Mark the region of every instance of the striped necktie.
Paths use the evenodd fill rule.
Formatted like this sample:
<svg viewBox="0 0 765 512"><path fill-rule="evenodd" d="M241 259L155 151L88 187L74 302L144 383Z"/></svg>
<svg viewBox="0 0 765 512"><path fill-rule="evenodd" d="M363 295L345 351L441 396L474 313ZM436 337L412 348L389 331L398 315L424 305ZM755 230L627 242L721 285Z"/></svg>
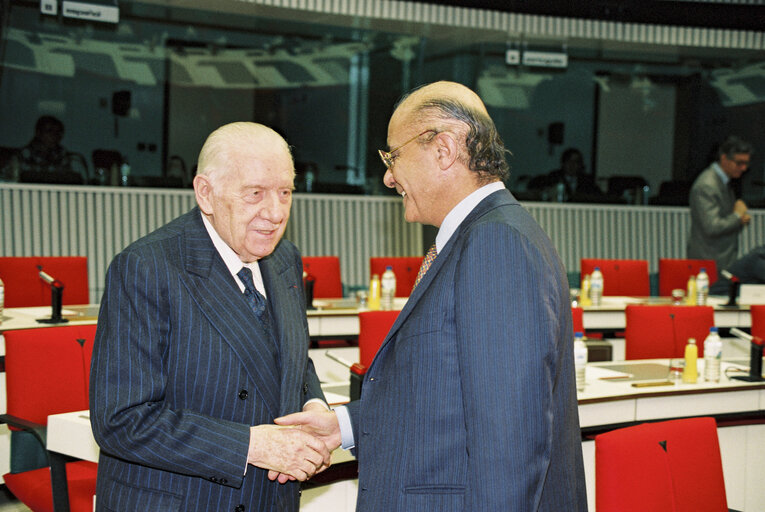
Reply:
<svg viewBox="0 0 765 512"><path fill-rule="evenodd" d="M248 303L259 319L270 329L270 321L267 309L267 303L266 299L256 288L254 284L252 270L246 266L241 268L237 275L246 288L244 294Z"/></svg>
<svg viewBox="0 0 765 512"><path fill-rule="evenodd" d="M414 289L422 279L436 257L438 253L437 252L436 244L434 243L430 248L426 254L424 258L415 280L413 288Z"/></svg>

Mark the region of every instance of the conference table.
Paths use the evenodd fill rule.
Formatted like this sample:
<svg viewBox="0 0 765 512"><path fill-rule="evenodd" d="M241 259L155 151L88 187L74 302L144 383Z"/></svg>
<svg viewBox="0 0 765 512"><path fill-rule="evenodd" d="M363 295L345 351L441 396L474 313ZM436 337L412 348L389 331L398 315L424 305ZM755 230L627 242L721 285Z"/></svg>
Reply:
<svg viewBox="0 0 765 512"><path fill-rule="evenodd" d="M577 394L589 508L594 511L595 485L595 450L593 437L599 433L640 422L697 416L712 416L718 419L718 429L729 507L741 510L765 510L765 498L759 479L761 464L765 457L765 382L747 382L730 379L734 375L745 374L748 368L748 360L723 360L721 381L717 383L704 382L702 377L695 385L670 380L670 361L665 359L587 364L585 389ZM47 449L60 454L97 462L98 450L90 429L88 410L49 416ZM301 511L308 512L354 510L357 481L353 477L354 471L344 471L339 479L323 486L305 489L301 498ZM358 361L358 350L354 347L336 349L312 349L311 353L330 402L340 403L347 399L342 386L347 390L347 369L334 360ZM333 454L333 469L355 464L348 452L338 448ZM703 361L699 361L699 374L703 376Z"/></svg>
<svg viewBox="0 0 765 512"><path fill-rule="evenodd" d="M307 311L307 318L310 337L316 338L339 337L353 337L359 334L358 312L368 310L359 306L354 298L339 298L337 299L314 299L313 304L314 308ZM664 297L604 297L601 306L583 306L583 319L584 327L589 330L622 330L626 327L625 307L630 304L670 304L671 300ZM52 325L38 323L36 319L50 316L50 307L31 307L29 308L6 308L0 330L37 328ZM749 306L726 307L727 298L711 296L708 303L715 308L714 314L715 324L719 327L751 327L751 319ZM97 319L98 304L85 305L63 306L62 315L71 324L80 324L95 323ZM400 310L406 303L407 298L395 298L393 307Z"/></svg>

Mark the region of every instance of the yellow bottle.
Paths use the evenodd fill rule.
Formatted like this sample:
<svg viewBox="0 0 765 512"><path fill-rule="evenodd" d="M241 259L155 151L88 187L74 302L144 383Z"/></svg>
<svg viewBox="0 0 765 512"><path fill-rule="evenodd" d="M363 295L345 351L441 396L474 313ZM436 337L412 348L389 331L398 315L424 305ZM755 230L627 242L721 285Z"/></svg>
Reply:
<svg viewBox="0 0 765 512"><path fill-rule="evenodd" d="M582 280L580 291L580 306L591 306L592 304L590 296L590 280L589 275L585 274Z"/></svg>
<svg viewBox="0 0 765 512"><path fill-rule="evenodd" d="M685 348L685 365L683 370L682 379L683 383L696 383L698 376L697 364L698 352L698 348L694 338L689 338L688 343Z"/></svg>
<svg viewBox="0 0 765 512"><path fill-rule="evenodd" d="M688 280L687 284L686 303L688 305L697 305L697 296L696 277L693 275L691 275Z"/></svg>
<svg viewBox="0 0 765 512"><path fill-rule="evenodd" d="M370 282L368 297L368 306L370 310L379 310L381 307L381 285L380 278L378 274L373 274L372 278Z"/></svg>

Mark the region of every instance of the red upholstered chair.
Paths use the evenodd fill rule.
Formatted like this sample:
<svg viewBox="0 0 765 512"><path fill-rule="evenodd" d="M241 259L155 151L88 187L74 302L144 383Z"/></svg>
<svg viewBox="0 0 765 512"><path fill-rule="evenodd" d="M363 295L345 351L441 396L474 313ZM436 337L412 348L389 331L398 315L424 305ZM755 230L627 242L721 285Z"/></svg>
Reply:
<svg viewBox="0 0 765 512"><path fill-rule="evenodd" d="M710 306L636 305L632 304L625 307L626 325L625 334L626 352L625 359L682 358L688 338L695 338L698 348L698 356L703 358L703 341L709 333L709 328L714 326L714 308Z"/></svg>
<svg viewBox="0 0 765 512"><path fill-rule="evenodd" d="M701 268L705 268L709 277L710 285L717 281L717 272L715 260L685 259L675 259L661 258L659 261L659 296L671 296L672 289L686 289L688 278L692 275L697 275Z"/></svg>
<svg viewBox="0 0 765 512"><path fill-rule="evenodd" d="M88 392L90 364L96 325L84 326L70 326L11 331L4 332L6 350L5 363L7 398L7 414L0 417L13 428L24 428L23 432L16 430L11 435L33 435L32 439L38 439L44 449L45 429L48 415L58 413L88 409ZM8 490L35 512L53 512L53 500L50 469L46 466L38 469L14 472L2 475ZM97 464L85 460L66 463L67 481L70 508L72 512L91 511L96 482ZM14 448L18 445L11 441L11 459L14 459Z"/></svg>
<svg viewBox="0 0 765 512"><path fill-rule="evenodd" d="M603 296L634 296L641 297L650 295L650 284L647 260L615 259L604 259L582 258L580 262L580 275L591 274L595 267L599 267L604 278Z"/></svg>
<svg viewBox="0 0 765 512"><path fill-rule="evenodd" d="M572 311L573 329L574 332L580 332L584 333L583 318L583 308L579 307L572 307Z"/></svg>
<svg viewBox="0 0 765 512"><path fill-rule="evenodd" d="M363 311L359 313L359 334L358 338L359 352L359 363L351 365L351 399L359 399L363 377L374 358L381 345L400 312L396 310L386 310L384 311Z"/></svg>
<svg viewBox="0 0 765 512"><path fill-rule="evenodd" d="M343 298L343 289L340 268L339 256L304 256L302 259L304 271L314 278L313 298Z"/></svg>
<svg viewBox="0 0 765 512"><path fill-rule="evenodd" d="M765 305L750 305L751 319L751 331L752 335L765 339Z"/></svg>
<svg viewBox="0 0 765 512"><path fill-rule="evenodd" d="M370 258L370 279L372 274L382 275L388 265L391 265L396 278L396 297L408 297L411 293L417 275L424 256L417 256L415 257L374 257Z"/></svg>
<svg viewBox="0 0 765 512"><path fill-rule="evenodd" d="M49 257L0 257L0 278L4 281L5 291L5 307L47 306L51 304L51 286L40 279L38 266L42 266L42 270L65 285L61 299L64 305L79 304L86 304L90 303L88 284L87 257L75 256L53 256Z"/></svg>
<svg viewBox="0 0 765 512"><path fill-rule="evenodd" d="M619 429L595 436L595 500L597 512L727 512L727 501L716 424L714 418L703 417L642 424Z"/></svg>

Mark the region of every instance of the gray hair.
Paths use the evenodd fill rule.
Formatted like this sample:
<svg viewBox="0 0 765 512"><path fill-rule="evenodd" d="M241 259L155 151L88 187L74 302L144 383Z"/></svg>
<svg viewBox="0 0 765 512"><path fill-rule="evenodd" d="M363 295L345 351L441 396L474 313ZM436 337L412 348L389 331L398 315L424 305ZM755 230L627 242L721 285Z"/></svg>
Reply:
<svg viewBox="0 0 765 512"><path fill-rule="evenodd" d="M509 168L504 153L509 153L497 131L494 122L486 113L468 106L455 99L446 97L440 98L427 99L413 109L413 113L448 121L456 121L464 124L468 129L465 138L465 147L467 151L467 159L465 163L470 170L476 173L480 182L490 182L496 179L506 180L509 176ZM397 106L401 104L409 95L409 93L398 102Z"/></svg>
<svg viewBox="0 0 765 512"><path fill-rule="evenodd" d="M754 150L753 145L737 136L731 135L721 144L718 150L718 159L724 155L729 159L733 159L735 154L752 154Z"/></svg>

